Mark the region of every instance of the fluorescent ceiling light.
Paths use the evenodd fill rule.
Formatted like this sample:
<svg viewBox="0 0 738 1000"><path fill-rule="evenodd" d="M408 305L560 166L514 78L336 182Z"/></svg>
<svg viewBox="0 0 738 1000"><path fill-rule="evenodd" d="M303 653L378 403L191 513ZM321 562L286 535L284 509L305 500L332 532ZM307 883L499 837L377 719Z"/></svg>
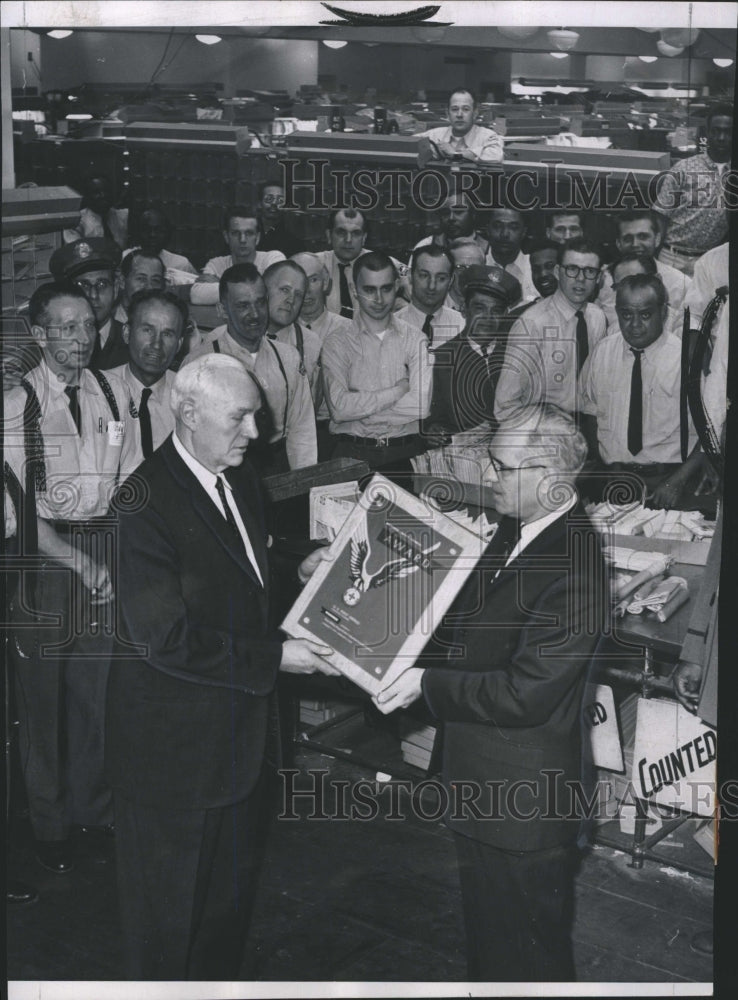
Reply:
<svg viewBox="0 0 738 1000"><path fill-rule="evenodd" d="M637 57L641 61L645 63L652 63L657 61L658 57L653 55L641 55Z"/></svg>
<svg viewBox="0 0 738 1000"><path fill-rule="evenodd" d="M58 40L68 37L73 34L72 30L55 29L47 32L47 36Z"/></svg>
<svg viewBox="0 0 738 1000"><path fill-rule="evenodd" d="M195 37L200 43L207 45L213 45L218 43L222 40L220 36L213 34L196 34Z"/></svg>
<svg viewBox="0 0 738 1000"><path fill-rule="evenodd" d="M345 47L348 43L347 41L337 40L323 40L323 44L327 47L334 49L339 49Z"/></svg>

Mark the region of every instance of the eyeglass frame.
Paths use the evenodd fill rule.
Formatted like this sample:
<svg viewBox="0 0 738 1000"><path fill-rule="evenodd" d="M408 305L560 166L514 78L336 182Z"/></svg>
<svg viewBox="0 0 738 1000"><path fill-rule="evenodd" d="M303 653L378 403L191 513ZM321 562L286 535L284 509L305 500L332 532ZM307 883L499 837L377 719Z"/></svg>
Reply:
<svg viewBox="0 0 738 1000"><path fill-rule="evenodd" d="M587 280L596 280L600 273L600 267L589 266L581 267L574 264L560 264L559 266L566 276L572 279L578 279L581 275ZM595 272L591 275L586 272Z"/></svg>
<svg viewBox="0 0 738 1000"><path fill-rule="evenodd" d="M89 319L82 321L75 321L70 323L47 325L42 326L45 332L53 330L65 330L73 334L78 333L82 329L87 333L97 333L97 325L94 320Z"/></svg>
<svg viewBox="0 0 738 1000"><path fill-rule="evenodd" d="M488 451L488 457L491 465L495 473L498 477L502 474L531 469L544 469L549 467L545 465L527 465L515 467L506 466Z"/></svg>
<svg viewBox="0 0 738 1000"><path fill-rule="evenodd" d="M93 291L99 294L113 287L114 287L114 281L110 279L100 278L93 284L88 281L84 281L79 279L75 281L76 286L80 288L85 294L89 294Z"/></svg>

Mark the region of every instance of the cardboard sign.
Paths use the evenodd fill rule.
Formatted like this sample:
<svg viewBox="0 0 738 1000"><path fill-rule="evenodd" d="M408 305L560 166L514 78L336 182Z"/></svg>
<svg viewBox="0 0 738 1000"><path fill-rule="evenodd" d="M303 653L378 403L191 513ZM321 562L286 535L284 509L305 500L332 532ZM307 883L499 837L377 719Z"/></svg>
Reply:
<svg viewBox="0 0 738 1000"><path fill-rule="evenodd" d="M585 688L582 709L583 732L589 733L589 746L591 757L595 767L623 772L625 768L617 721L613 692L609 686L598 684L587 684Z"/></svg>
<svg viewBox="0 0 738 1000"><path fill-rule="evenodd" d="M674 701L657 699L639 699L631 780L635 795L645 800L705 817L713 816L716 804L715 785L716 770L715 766L717 742L715 731Z"/></svg>

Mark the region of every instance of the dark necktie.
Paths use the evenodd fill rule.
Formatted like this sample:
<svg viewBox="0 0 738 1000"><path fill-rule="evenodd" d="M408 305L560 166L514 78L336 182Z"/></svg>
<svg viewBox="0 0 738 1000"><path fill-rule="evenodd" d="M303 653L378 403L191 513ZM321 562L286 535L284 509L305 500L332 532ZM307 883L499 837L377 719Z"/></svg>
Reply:
<svg viewBox="0 0 738 1000"><path fill-rule="evenodd" d="M236 535L243 550L245 550L243 539L239 530L232 510L228 502L226 495L226 491L224 482L221 476L216 476L216 489L224 511L227 523L232 528Z"/></svg>
<svg viewBox="0 0 738 1000"><path fill-rule="evenodd" d="M520 539L521 523L519 519L505 515L500 518L497 529L487 549L487 555L499 557L500 566L508 558Z"/></svg>
<svg viewBox="0 0 738 1000"><path fill-rule="evenodd" d="M79 400L79 386L66 386L64 391L68 398L68 403L70 412L75 424L78 435L81 435L81 414Z"/></svg>
<svg viewBox="0 0 738 1000"><path fill-rule="evenodd" d="M153 445L151 421L148 405L148 401L152 393L151 387L145 387L142 392L138 412L142 447L144 458L148 458L153 452Z"/></svg>
<svg viewBox="0 0 738 1000"><path fill-rule="evenodd" d="M641 363L642 349L636 349L631 347L630 350L634 356L631 379L627 440L628 449L634 456L642 450L643 445L642 438L642 421L643 393Z"/></svg>
<svg viewBox="0 0 738 1000"><path fill-rule="evenodd" d="M351 265L343 264L339 263L339 276L340 300L341 304L340 315L346 318L353 319L354 310L345 269Z"/></svg>
<svg viewBox="0 0 738 1000"><path fill-rule="evenodd" d="M577 318L576 332L577 348L577 373L579 373L589 353L588 340L588 330L586 320L582 310L578 310L575 314Z"/></svg>
<svg viewBox="0 0 738 1000"><path fill-rule="evenodd" d="M432 314L428 314L422 327L422 331L428 339L429 346L432 346L433 340L433 328L432 321L433 317Z"/></svg>

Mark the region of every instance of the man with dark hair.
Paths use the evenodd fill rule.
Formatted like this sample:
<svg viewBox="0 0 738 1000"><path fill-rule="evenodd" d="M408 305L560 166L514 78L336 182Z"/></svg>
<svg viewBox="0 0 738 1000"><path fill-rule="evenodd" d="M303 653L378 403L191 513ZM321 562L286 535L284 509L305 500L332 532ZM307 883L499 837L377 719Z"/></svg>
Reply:
<svg viewBox="0 0 738 1000"><path fill-rule="evenodd" d="M452 161L460 161L483 164L500 162L503 157L503 139L493 130L476 124L477 103L472 93L462 88L453 91L449 97L448 108L449 126L431 129L417 134L421 144L419 148L419 155L423 150L423 141L429 147L432 157Z"/></svg>
<svg viewBox="0 0 738 1000"><path fill-rule="evenodd" d="M659 259L691 277L697 259L708 250L724 242L728 235L728 219L725 192L732 150L733 108L728 104L719 104L712 107L707 116L707 151L681 160L662 178L652 209L665 218L666 230Z"/></svg>
<svg viewBox="0 0 738 1000"><path fill-rule="evenodd" d="M454 275L449 291L449 305L465 316L465 305L463 292L461 287L464 271L473 266L485 266L485 252L482 246L476 241L470 242L465 238L460 238L452 241L449 246L449 250L454 266Z"/></svg>
<svg viewBox="0 0 738 1000"><path fill-rule="evenodd" d="M639 274L655 275L661 278L658 268L658 262L652 257L638 253L632 252L623 254L603 269L604 281L609 284L612 294L612 299L603 304L599 295L597 301L605 313L608 325L608 335L620 333L615 303L615 295L620 281L628 275ZM667 316L664 328L681 339L683 328L683 312L672 307L669 303L667 292Z"/></svg>
<svg viewBox="0 0 738 1000"><path fill-rule="evenodd" d="M65 243L73 243L80 239L105 239L117 245L120 251L128 245L128 209L119 209L115 207L115 195L112 181L108 176L100 174L91 174L82 181L83 197L79 221L76 227L64 230L63 239Z"/></svg>
<svg viewBox="0 0 738 1000"><path fill-rule="evenodd" d="M120 267L120 272L122 283L119 306L123 311L123 320L126 316L131 299L136 293L151 290L162 290L165 286L165 266L158 254L154 254L142 249L135 249L123 257Z"/></svg>
<svg viewBox="0 0 738 1000"><path fill-rule="evenodd" d="M459 864L469 980L477 981L573 981L575 974L571 936L576 846L580 823L571 789L581 781L581 709L589 668L607 624L609 593L601 543L577 497L574 481L586 458L586 443L570 417L550 405L524 408L513 423L501 423L491 442L484 481L499 519L496 533L419 661L373 699L384 714L421 699L443 728L442 778L448 794L447 824L453 831Z"/></svg>
<svg viewBox="0 0 738 1000"><path fill-rule="evenodd" d="M415 251L423 246L433 244L447 249L453 241L464 239L472 243L475 238L475 215L473 206L468 195L463 193L449 195L443 203L438 212L439 231L430 236L425 237L416 244Z"/></svg>
<svg viewBox="0 0 738 1000"><path fill-rule="evenodd" d="M572 239L578 239L584 236L581 211L553 210L546 216L546 238L557 243L564 243Z"/></svg>
<svg viewBox="0 0 738 1000"><path fill-rule="evenodd" d="M171 223L163 211L155 206L149 206L142 212L138 222L136 236L140 243L140 248L148 253L159 256L164 264L167 284L172 286L188 282L186 275L197 275L197 270L187 258L166 248L172 237L173 230Z"/></svg>
<svg viewBox="0 0 738 1000"><path fill-rule="evenodd" d="M500 268L483 265L469 267L462 275L461 284L466 303L466 325L461 333L439 347L434 356L433 389L430 413L423 433L431 447L448 443L448 436L484 425L495 429L494 404L495 391L503 363L509 320L504 319L520 296L520 287L516 279Z"/></svg>
<svg viewBox="0 0 738 1000"><path fill-rule="evenodd" d="M211 352L228 354L238 359L255 378L264 396L262 413L266 420L259 433L268 440L260 440L258 457L254 452L254 460L258 460L262 471L279 472L315 464L317 460L315 418L309 383L301 363L300 355L293 346L266 337L269 320L268 293L263 279L254 264L236 264L224 272L219 283L220 304L227 318L227 323L212 330L184 360L183 366L195 358Z"/></svg>
<svg viewBox="0 0 738 1000"><path fill-rule="evenodd" d="M170 405L170 393L175 374L170 368L183 343L187 320L187 308L172 292L154 289L137 292L131 300L123 335L129 348L129 362L110 371L110 375L121 380L130 396L129 413L131 420L131 432L126 435L121 458L121 475L126 476L157 449L174 429L174 420Z"/></svg>
<svg viewBox="0 0 738 1000"><path fill-rule="evenodd" d="M261 236L259 246L262 251L275 250L281 251L287 258L293 255L299 251L298 241L287 230L283 206L284 198L284 189L281 183L277 181L266 181L259 186L258 195L259 223Z"/></svg>
<svg viewBox="0 0 738 1000"><path fill-rule="evenodd" d="M556 267L558 263L560 244L552 239L542 239L532 243L529 250L529 258L532 282L540 298L546 298L554 294L559 286L556 277Z"/></svg>
<svg viewBox="0 0 738 1000"><path fill-rule="evenodd" d="M228 255L212 258L206 264L197 280L190 289L190 300L192 304L203 305L215 305L219 297L218 282L225 271L232 266L238 264L253 264L261 274L273 263L286 258L280 250L261 251L257 249L260 239L258 209L246 206L233 205L227 208L223 214L223 237L230 250Z"/></svg>
<svg viewBox="0 0 738 1000"><path fill-rule="evenodd" d="M529 258L522 251L522 245L527 232L527 226L522 212L511 208L496 208L491 210L488 217L486 233L485 261L488 266L498 266L509 272L521 284L522 302L531 301L536 297L536 291L532 281Z"/></svg>
<svg viewBox="0 0 738 1000"><path fill-rule="evenodd" d="M680 409L681 342L663 326L667 316L665 288L658 275L634 274L618 280L616 304L620 336L606 336L594 347L581 372L579 381L580 409L596 418L597 449L606 469L614 473L623 472L637 475L644 483L649 506L671 508L678 507L687 488L702 469L704 460L691 419L687 417L686 449L682 450L682 429Z"/></svg>
<svg viewBox="0 0 738 1000"><path fill-rule="evenodd" d="M667 293L668 304L677 314L681 313L685 296L691 284L690 277L681 271L657 258L661 244L661 226L657 213L647 210L634 210L618 214L616 221L616 246L621 258L626 254L636 254L654 259L656 263L656 270L662 281ZM615 307L615 291L612 286L611 274L604 268L602 281L597 298L597 303L605 312L609 325L614 317Z"/></svg>
<svg viewBox="0 0 738 1000"><path fill-rule="evenodd" d="M49 261L49 269L57 282L74 282L86 295L92 307L98 331L92 357L89 363L90 367L104 370L125 363L128 357L127 347L122 336L123 322L114 315L120 292L120 277L118 272L121 256L118 247L107 239L92 238L69 243L55 250Z"/></svg>
<svg viewBox="0 0 738 1000"><path fill-rule="evenodd" d="M367 237L366 220L362 213L352 208L331 212L325 236L332 248L316 253L328 272L330 283L330 289L325 303L329 310L349 319L353 318L356 305L356 293L353 278L353 264L360 255L369 252L363 248Z"/></svg>
<svg viewBox="0 0 738 1000"><path fill-rule="evenodd" d="M511 329L502 373L499 380L495 400L495 411L499 420L520 406L551 402L572 415L577 409L577 376L587 356L606 333L606 321L603 311L590 301L600 278L601 253L598 248L583 240L573 240L559 246L559 261L554 272L559 286L554 294L535 303L520 316Z"/></svg>
<svg viewBox="0 0 738 1000"><path fill-rule="evenodd" d="M358 308L350 331L330 333L323 345L322 358L324 389L331 416L330 430L337 440L333 457L352 457L367 462L370 468L402 473L410 473L410 458L425 450L419 434L420 421L427 417L431 390L431 370L426 336L418 329L397 318L393 313L398 286L398 275L390 257L380 252L370 252L354 262L354 274Z"/></svg>
<svg viewBox="0 0 738 1000"><path fill-rule="evenodd" d="M84 292L73 283L41 285L29 299L31 334L41 349L42 360L4 397L4 458L30 497L35 491L39 553L49 562L26 589L22 607L16 607L10 618L19 624L8 647L14 663L20 726L18 737L37 859L48 870L62 875L74 867L73 829L81 830L80 845L95 848L105 843L105 830L113 820L111 796L103 768L104 699L114 628L112 609L113 585L104 561L108 539L103 519L119 475L121 451L127 428L128 397L118 382L88 368L97 333L94 311Z"/></svg>
<svg viewBox="0 0 738 1000"><path fill-rule="evenodd" d="M462 315L445 304L453 277L453 261L448 251L432 244L416 248L413 252L410 265L411 303L397 311L397 318L422 330L428 339L428 345L431 352L447 341L457 336L464 327L464 319Z"/></svg>

